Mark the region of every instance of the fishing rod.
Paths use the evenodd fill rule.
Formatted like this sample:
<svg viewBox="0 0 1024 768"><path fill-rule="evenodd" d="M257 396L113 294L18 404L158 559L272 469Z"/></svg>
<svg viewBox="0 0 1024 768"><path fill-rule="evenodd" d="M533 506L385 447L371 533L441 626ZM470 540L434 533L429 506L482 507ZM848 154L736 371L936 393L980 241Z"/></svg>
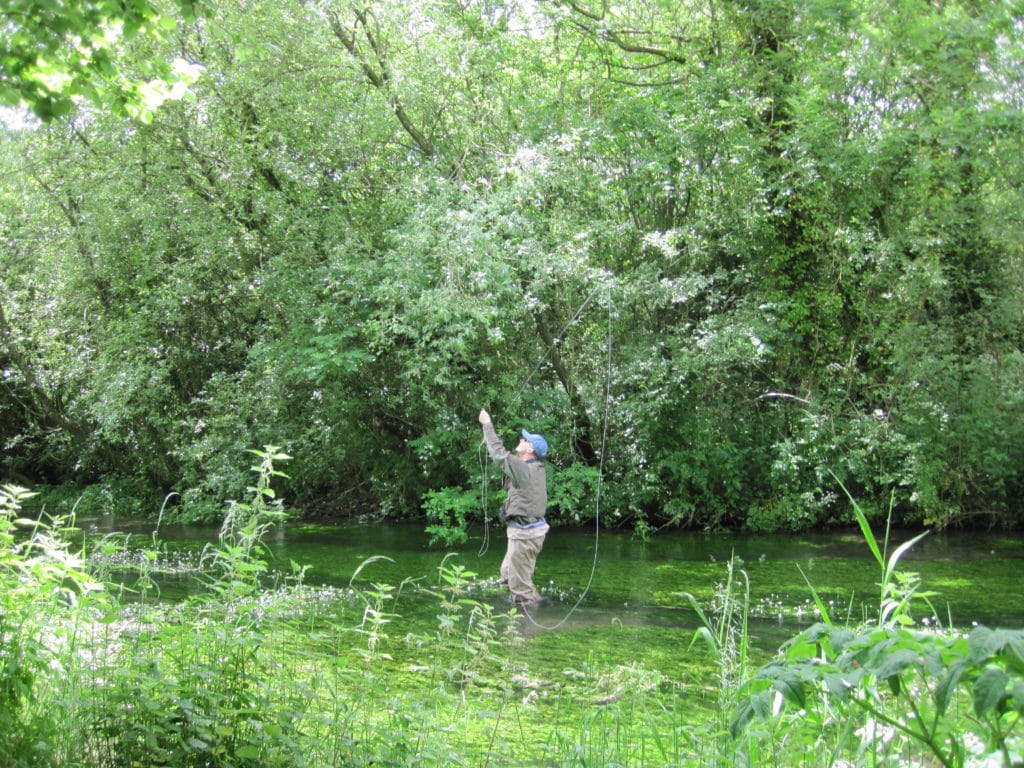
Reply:
<svg viewBox="0 0 1024 768"><path fill-rule="evenodd" d="M580 318L584 309L603 287L607 289L607 319L605 396L602 416L601 445L599 455L597 484L595 489L594 540L594 551L588 580L578 599L561 620L552 625L540 624L525 606L521 606L522 612L529 622L538 628L551 631L560 628L575 612L589 593L595 577L599 551L601 507L611 399L613 360L613 341L611 285L600 284L589 294L570 320L554 340L555 344L559 343L564 335ZM489 548L489 524L487 504L487 485L486 448L481 444L480 460L481 464L482 486L481 495L484 517L484 538L478 556L483 556ZM552 349L550 345L512 400L512 405L521 398L530 380L540 369Z"/></svg>

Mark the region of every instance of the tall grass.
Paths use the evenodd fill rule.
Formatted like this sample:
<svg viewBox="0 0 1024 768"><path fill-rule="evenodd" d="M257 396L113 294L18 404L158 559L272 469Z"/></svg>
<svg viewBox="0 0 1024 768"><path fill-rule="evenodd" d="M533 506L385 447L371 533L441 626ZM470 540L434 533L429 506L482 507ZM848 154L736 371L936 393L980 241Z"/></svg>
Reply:
<svg viewBox="0 0 1024 768"><path fill-rule="evenodd" d="M731 727L736 738L757 733L788 742L788 755L816 751L817 764L843 766L934 765L956 768L973 765L1012 768L1022 761L1021 721L1024 716L1024 631L975 627L969 634L936 625L934 609L916 574L900 571L901 557L925 535L920 534L889 551L889 524L881 545L860 506L850 497L852 508L868 548L879 568L879 603L876 618L858 625L836 626L815 595L823 620L792 638L776 660L761 668L747 683ZM916 605L922 605L931 621L924 627L913 616Z"/></svg>
<svg viewBox="0 0 1024 768"><path fill-rule="evenodd" d="M915 625L915 612L928 596L899 564L908 547L876 541L864 513L856 512L879 574L879 611L861 625L842 626L819 604L823 621L792 638L774 662L755 670L751 661L750 582L738 558L731 558L708 606L686 595L698 621L687 642L680 636L679 653L700 657L702 673L673 679L646 663L641 648L632 664L610 664L595 654L583 664L534 667L522 617L481 588L477 575L447 556L430 583L358 585L355 575L345 591L309 587L297 565L289 578L273 578L262 539L286 518L271 485L285 456L271 446L259 453L249 498L231 507L217 543L201 557L205 589L177 603L160 599L154 571L165 556L156 538L140 552L121 557L127 541L111 537L96 544L99 563L108 555L137 569L136 593L99 589L103 575L69 544L71 520L22 519L20 507L28 492L5 486L0 498L0 768L105 768L166 765L200 768L303 766L570 766L574 767L792 765L877 766L903 764L1012 766L1019 759L1024 670L1022 633L978 628L968 635ZM400 604L406 593L434 605L433 627L407 630ZM379 558L368 558L356 573L370 572Z"/></svg>

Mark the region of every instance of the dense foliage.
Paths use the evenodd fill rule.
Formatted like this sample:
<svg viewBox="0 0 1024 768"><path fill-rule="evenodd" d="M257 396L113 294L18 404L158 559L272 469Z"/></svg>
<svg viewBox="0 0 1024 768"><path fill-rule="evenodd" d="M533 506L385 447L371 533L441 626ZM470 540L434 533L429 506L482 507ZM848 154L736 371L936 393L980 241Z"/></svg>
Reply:
<svg viewBox="0 0 1024 768"><path fill-rule="evenodd" d="M40 125L11 118L0 134L0 441L0 474L22 484L65 484L175 498L184 514L216 513L245 487L243 450L272 442L300 460L284 491L302 507L340 514L418 515L425 500L434 518L464 520L482 491L476 410L486 406L509 436L525 425L550 437L556 515L562 522L590 518L601 478L603 519L646 531L664 525L795 529L853 520L835 477L873 509L893 503L902 523L1018 524L1024 485L1021 29L1010 3L625 0L622 4L483 0L262 2L221 0L159 34L115 40L121 80L145 83L155 60L202 65L189 99L165 103L146 124L85 104L72 116Z"/></svg>
<svg viewBox="0 0 1024 768"><path fill-rule="evenodd" d="M192 65L180 58L169 61L158 59L144 63L136 79L128 77L120 62L121 42L140 36L161 37L163 30L176 28L173 15L163 15L151 0L8 0L3 11L3 34L0 38L0 104L7 106L26 106L41 119L50 120L73 112L78 102L85 100L123 115L131 115L144 121L151 119L152 111L169 98L180 98L195 75ZM198 0L176 0L176 9L189 18L194 18Z"/></svg>
<svg viewBox="0 0 1024 768"><path fill-rule="evenodd" d="M383 557L368 557L352 572L346 589L304 584L305 565L286 576L268 542L288 515L272 487L287 456L267 445L252 468L258 477L244 502L235 502L216 539L187 559L160 540L160 534L80 536L69 517L51 522L21 517L28 491L0 485L0 765L4 768L105 768L166 765L201 768L340 766L552 765L560 767L794 765L875 768L897 765L940 765L953 768L1020 765L1024 703L1024 631L974 627L969 636L940 625L915 576L896 567L914 538L889 553L889 536L880 545L859 508L853 507L883 574L877 619L839 621L813 590L821 622L799 633L754 674L751 581L735 556L725 564L725 582L699 585L708 603L688 595L698 627L686 652L684 625L628 627L617 619L603 626L587 618L570 627L540 623L511 609L501 613L497 579L479 580L452 555L440 556L436 575L409 576L398 586L369 579ZM161 589L184 579L193 587L174 600Z"/></svg>

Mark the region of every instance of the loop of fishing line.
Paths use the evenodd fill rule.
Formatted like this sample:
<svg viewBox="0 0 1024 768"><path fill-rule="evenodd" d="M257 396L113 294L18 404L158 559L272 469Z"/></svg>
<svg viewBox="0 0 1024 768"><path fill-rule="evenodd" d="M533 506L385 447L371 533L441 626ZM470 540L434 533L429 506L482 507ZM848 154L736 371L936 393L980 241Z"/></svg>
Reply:
<svg viewBox="0 0 1024 768"><path fill-rule="evenodd" d="M524 607L522 612L534 627L551 631L560 628L573 614L579 607L589 592L595 577L599 551L601 494L603 489L604 470L608 433L609 415L611 400L612 368L612 310L609 288L608 309L608 321L606 345L607 359L605 390L605 399L602 422L602 438L598 471L598 481L595 490L595 511L594 552L588 581L576 602L562 619L554 625L539 624Z"/></svg>
<svg viewBox="0 0 1024 768"><path fill-rule="evenodd" d="M608 436L613 364L612 351L612 308L610 292L610 286L598 285L587 297L567 324L553 341L556 345L564 335L578 320L584 309L603 286L608 288L607 306L608 310L606 347L607 355L605 390L605 399L602 418L602 433L597 484L595 488L594 541L594 550L589 578L586 585L575 603L563 618L554 625L539 624L525 607L520 608L528 621L536 627L545 630L555 630L561 627L579 607L591 589L596 572L599 550L601 505L604 477L604 469ZM484 529L483 540L478 556L482 557L489 549L489 526L487 502L487 454L485 446L481 444L480 458L482 482L481 496L484 519ZM550 352L550 347L543 355L526 379L515 396L510 402L510 406L518 401L524 392L529 381L540 369Z"/></svg>
<svg viewBox="0 0 1024 768"><path fill-rule="evenodd" d="M490 531L488 503L487 449L482 441L478 453L482 479L481 500L484 532L481 547L478 551L478 557L483 557L489 549ZM610 354L611 304L610 297L610 287L606 284L598 284L583 301L568 322L553 339L553 344L557 345L572 326L578 321L586 307L597 294L602 287L606 287L608 291L609 337L609 345L608 349ZM506 410L510 411L512 406L520 400L530 380L541 368L551 351L550 346L541 356L537 363L526 377L517 392L506 406ZM609 358L609 378L610 376L610 356Z"/></svg>
<svg viewBox="0 0 1024 768"><path fill-rule="evenodd" d="M481 501L483 516L483 539L478 553L478 557L483 557L489 549L490 527L488 516L488 493L487 452L485 444L481 442L478 452L478 458L482 480L481 483Z"/></svg>

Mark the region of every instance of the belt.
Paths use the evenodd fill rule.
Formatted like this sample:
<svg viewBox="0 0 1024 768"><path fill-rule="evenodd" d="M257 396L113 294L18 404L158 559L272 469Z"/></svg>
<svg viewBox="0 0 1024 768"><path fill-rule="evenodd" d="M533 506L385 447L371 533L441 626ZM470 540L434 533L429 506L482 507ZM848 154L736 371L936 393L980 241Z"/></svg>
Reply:
<svg viewBox="0 0 1024 768"><path fill-rule="evenodd" d="M542 526L546 524L546 520L544 518L540 518L540 519L530 524L526 524L510 523L511 526L520 529L529 529L536 528Z"/></svg>

